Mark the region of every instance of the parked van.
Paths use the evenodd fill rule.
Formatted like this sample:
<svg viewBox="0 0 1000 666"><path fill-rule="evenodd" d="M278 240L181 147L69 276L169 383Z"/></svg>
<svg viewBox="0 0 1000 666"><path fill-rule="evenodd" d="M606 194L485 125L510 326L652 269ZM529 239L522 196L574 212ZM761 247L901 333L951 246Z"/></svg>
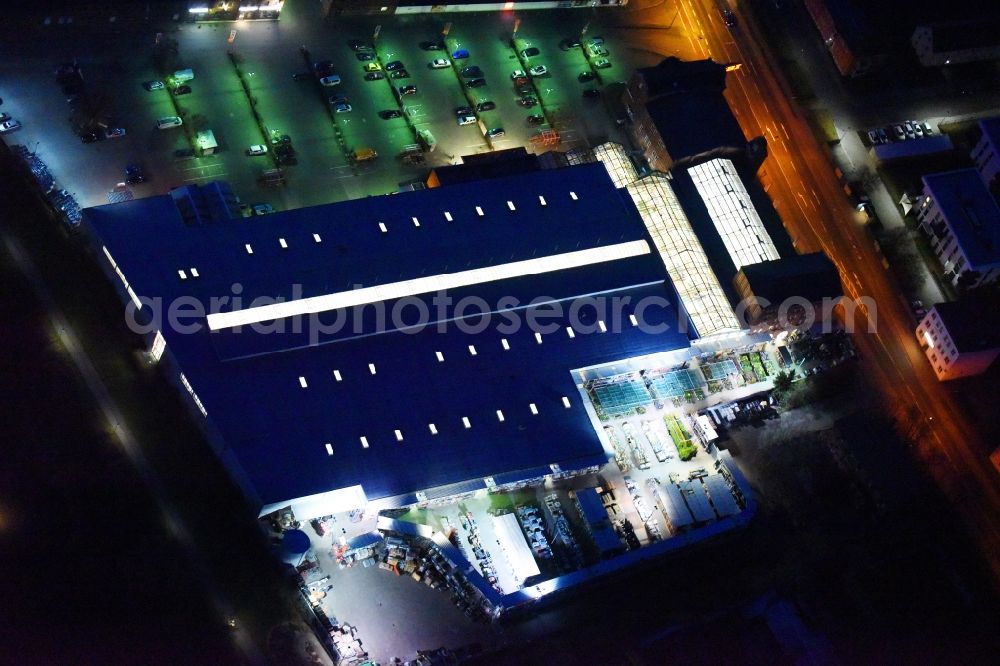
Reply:
<svg viewBox="0 0 1000 666"><path fill-rule="evenodd" d="M162 130L181 126L183 122L181 118L177 116L171 116L158 119L157 124L157 128Z"/></svg>
<svg viewBox="0 0 1000 666"><path fill-rule="evenodd" d="M174 72L173 77L176 82L186 82L194 79L195 78L193 70L194 69L188 68L180 70Z"/></svg>
<svg viewBox="0 0 1000 666"><path fill-rule="evenodd" d="M364 147L366 148L359 148L352 153L352 156L355 161L368 161L377 158L377 153L375 149Z"/></svg>

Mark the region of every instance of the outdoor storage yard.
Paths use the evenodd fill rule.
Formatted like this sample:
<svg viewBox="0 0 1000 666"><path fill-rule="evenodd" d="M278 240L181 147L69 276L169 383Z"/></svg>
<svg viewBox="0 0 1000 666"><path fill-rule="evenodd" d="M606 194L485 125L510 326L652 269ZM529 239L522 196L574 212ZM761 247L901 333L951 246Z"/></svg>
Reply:
<svg viewBox="0 0 1000 666"><path fill-rule="evenodd" d="M634 66L649 63L602 33L594 19L588 31L609 54L609 67L597 68L598 52L564 44L591 16L570 10L526 13L515 34L511 13L320 19L314 6L290 2L279 22L175 23L129 34L119 27L112 43L74 40L54 31L42 32L33 50L0 63L0 75L16 83L6 95L6 109L24 125L15 138L45 162L60 187L73 194L82 208L107 203L128 164L138 164L146 180L125 185L136 199L187 184L226 180L245 204L269 203L279 210L399 191L401 185L424 179L433 166L457 163L461 156L520 146L534 152L585 146L621 138L600 94L611 84L624 81ZM61 64L77 63L85 91L70 104L52 75ZM206 151L197 134L210 129L218 148ZM182 126L157 129L157 119L181 116ZM468 106L476 120L460 125L456 110ZM513 73L539 66L545 71L516 81ZM84 144L78 135L93 128L99 140ZM318 75L339 76L339 83L323 86ZM194 79L174 78L172 73L189 67ZM125 135L104 139L107 128L123 128ZM162 89L144 90L148 81L164 81ZM256 144L267 146L266 154L248 154ZM446 59L447 65L431 67L434 59ZM413 85L417 92L400 94L403 87ZM479 77L485 83L469 87Z"/></svg>

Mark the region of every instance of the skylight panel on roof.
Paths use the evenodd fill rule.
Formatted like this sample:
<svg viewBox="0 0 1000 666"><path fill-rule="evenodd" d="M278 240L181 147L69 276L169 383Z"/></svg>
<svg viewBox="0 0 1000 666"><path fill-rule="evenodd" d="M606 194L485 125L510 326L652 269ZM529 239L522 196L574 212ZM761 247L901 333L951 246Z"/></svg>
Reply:
<svg viewBox="0 0 1000 666"><path fill-rule="evenodd" d="M333 454L333 448L331 443L326 443L325 446L326 451L328 456L332 456Z"/></svg>
<svg viewBox="0 0 1000 666"><path fill-rule="evenodd" d="M376 369L374 363L369 363L368 366L371 375L375 375L376 373Z"/></svg>
<svg viewBox="0 0 1000 666"><path fill-rule="evenodd" d="M529 403L529 408L532 414L537 416L539 412L535 403Z"/></svg>
<svg viewBox="0 0 1000 666"><path fill-rule="evenodd" d="M196 278L200 277L200 275L196 267L190 267L189 271L192 277Z"/></svg>
<svg viewBox="0 0 1000 666"><path fill-rule="evenodd" d="M562 402L565 408L570 408L571 404L569 399L566 395L562 397Z"/></svg>
<svg viewBox="0 0 1000 666"><path fill-rule="evenodd" d="M499 410L496 410L496 414L499 422L504 422L504 415L502 411L502 410L497 409Z"/></svg>
<svg viewBox="0 0 1000 666"><path fill-rule="evenodd" d="M477 355L477 351L474 345L469 345L468 348L470 355L475 356Z"/></svg>
<svg viewBox="0 0 1000 666"><path fill-rule="evenodd" d="M462 417L462 419L463 425L465 429L470 429L471 427L471 423L468 417Z"/></svg>
<svg viewBox="0 0 1000 666"><path fill-rule="evenodd" d="M366 449L369 448L369 443L366 437L361 435L360 440L362 447Z"/></svg>
<svg viewBox="0 0 1000 666"><path fill-rule="evenodd" d="M417 217L413 216L411 219L415 227L420 227L420 223Z"/></svg>
<svg viewBox="0 0 1000 666"><path fill-rule="evenodd" d="M215 330L293 316L316 313L435 292L525 276L542 274L647 255L652 250L646 240L636 240L614 244L454 272L427 276L346 291L326 294L228 312L210 313L207 318L210 329Z"/></svg>
<svg viewBox="0 0 1000 666"><path fill-rule="evenodd" d="M336 382L341 382L342 378L341 374L339 370L334 370L333 373Z"/></svg>
<svg viewBox="0 0 1000 666"><path fill-rule="evenodd" d="M283 238L279 238L279 244L283 249L287 249L288 246L286 240Z"/></svg>
<svg viewBox="0 0 1000 666"><path fill-rule="evenodd" d="M187 279L187 275L185 271L183 270L178 270L178 274L181 280L185 280Z"/></svg>
<svg viewBox="0 0 1000 666"><path fill-rule="evenodd" d="M444 360L444 356L442 352L436 350L435 354L438 361L439 362L443 362Z"/></svg>
<svg viewBox="0 0 1000 666"><path fill-rule="evenodd" d="M249 254L253 254L252 246L250 244L246 244L245 247L247 253Z"/></svg>
<svg viewBox="0 0 1000 666"><path fill-rule="evenodd" d="M380 229L382 233L387 233L387 228L384 222L379 222L379 229Z"/></svg>
<svg viewBox="0 0 1000 666"><path fill-rule="evenodd" d="M601 333L603 333L607 331L607 327L604 321L600 320L596 323L598 323L598 327Z"/></svg>
<svg viewBox="0 0 1000 666"><path fill-rule="evenodd" d="M435 424L433 423L429 423L428 426L429 430L432 435L436 435L438 434L438 430Z"/></svg>
<svg viewBox="0 0 1000 666"><path fill-rule="evenodd" d="M453 217L452 217L451 213L446 211L444 214L446 221L451 222L453 221Z"/></svg>
<svg viewBox="0 0 1000 666"><path fill-rule="evenodd" d="M575 201L578 200L578 196L577 195L574 191L570 191L570 195L571 199Z"/></svg>
<svg viewBox="0 0 1000 666"><path fill-rule="evenodd" d="M566 329L567 334L570 339L576 338L575 337L575 332L571 326L567 326Z"/></svg>
<svg viewBox="0 0 1000 666"><path fill-rule="evenodd" d="M313 233L313 238L315 243L319 243L322 241L321 236L317 233Z"/></svg>
<svg viewBox="0 0 1000 666"><path fill-rule="evenodd" d="M546 206L547 204L546 200L545 200L544 196L539 195L538 199L541 206Z"/></svg>
<svg viewBox="0 0 1000 666"><path fill-rule="evenodd" d="M477 215L481 217L484 216L484 212L482 208L480 206L476 206L475 209L477 213Z"/></svg>
<svg viewBox="0 0 1000 666"><path fill-rule="evenodd" d="M637 326L638 324L637 318L634 314L630 314L629 317L630 322L633 326Z"/></svg>
<svg viewBox="0 0 1000 666"><path fill-rule="evenodd" d="M507 204L509 210L513 211L517 210L516 209L514 202L508 199Z"/></svg>
<svg viewBox="0 0 1000 666"><path fill-rule="evenodd" d="M404 438L402 433L400 429L395 429L394 432L397 441L402 442Z"/></svg>
<svg viewBox="0 0 1000 666"><path fill-rule="evenodd" d="M302 388L307 388L308 386L306 378L303 376L299 376L298 380L301 387Z"/></svg>
<svg viewBox="0 0 1000 666"><path fill-rule="evenodd" d="M535 332L535 334L534 334L537 344L542 344L542 334L539 332Z"/></svg>
<svg viewBox="0 0 1000 666"><path fill-rule="evenodd" d="M504 350L510 350L510 346L508 341L506 338L502 338L504 339L501 339L501 344Z"/></svg>

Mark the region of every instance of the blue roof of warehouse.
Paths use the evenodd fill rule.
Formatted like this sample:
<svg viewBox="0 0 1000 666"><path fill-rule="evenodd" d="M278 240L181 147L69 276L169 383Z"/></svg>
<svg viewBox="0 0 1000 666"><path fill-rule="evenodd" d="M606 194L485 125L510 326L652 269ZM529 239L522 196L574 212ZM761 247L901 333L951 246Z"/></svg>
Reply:
<svg viewBox="0 0 1000 666"><path fill-rule="evenodd" d="M550 320L558 327L538 344L532 329L504 330L509 315L493 315L487 329L472 335L454 327L379 331L370 305L362 316L344 312L344 328L310 339L306 333L263 334L248 328L186 334L164 329L169 348L264 505L360 484L371 499L520 470L536 471L556 462L566 468L591 464L603 450L577 393L571 369L687 346L673 307L647 309L645 321L672 323L669 333L649 333L631 325L628 316L643 295L678 300L655 251L614 261L479 284L448 292L457 301L473 294L493 305L502 295L517 298L522 306L540 295L554 301L595 294L627 297L619 332L608 314L608 332L567 334L568 312ZM232 294L232 284L241 284L244 309L256 297L300 298L576 251L649 238L631 201L616 191L602 164L590 164L390 196L383 196L199 226L184 226L169 197L158 197L89 209L85 217L99 244L105 245L137 294L171 300L185 295L202 300ZM586 307L580 319L594 325L598 317ZM430 294L420 298L435 314Z"/></svg>

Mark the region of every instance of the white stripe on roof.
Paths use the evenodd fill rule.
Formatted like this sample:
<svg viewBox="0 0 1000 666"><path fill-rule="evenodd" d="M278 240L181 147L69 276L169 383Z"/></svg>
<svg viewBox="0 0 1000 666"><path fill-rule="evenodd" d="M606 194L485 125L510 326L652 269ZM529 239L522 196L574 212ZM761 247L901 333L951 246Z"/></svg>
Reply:
<svg viewBox="0 0 1000 666"><path fill-rule="evenodd" d="M236 311L209 314L206 320L211 331L267 321L352 307L388 300L530 275L547 273L649 254L651 250L645 239L627 242L451 273L441 274L284 302L271 304Z"/></svg>

